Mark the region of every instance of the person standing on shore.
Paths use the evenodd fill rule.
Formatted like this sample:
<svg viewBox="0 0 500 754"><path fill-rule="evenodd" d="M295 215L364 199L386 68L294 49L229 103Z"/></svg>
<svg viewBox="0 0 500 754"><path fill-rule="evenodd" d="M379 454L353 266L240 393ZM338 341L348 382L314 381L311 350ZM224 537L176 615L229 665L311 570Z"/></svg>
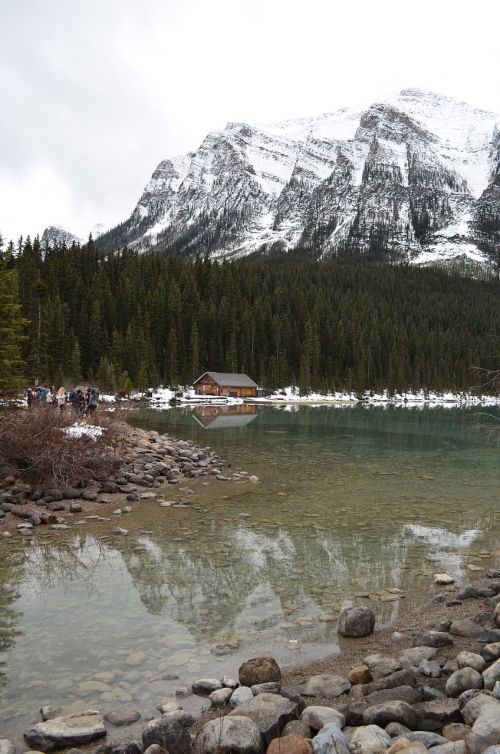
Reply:
<svg viewBox="0 0 500 754"><path fill-rule="evenodd" d="M57 404L60 411L63 412L65 408L66 402L66 392L64 387L60 387L57 394Z"/></svg>
<svg viewBox="0 0 500 754"><path fill-rule="evenodd" d="M80 414L80 399L77 393L74 389L71 389L68 395L69 401L71 405L71 419L75 419L79 418Z"/></svg>
<svg viewBox="0 0 500 754"><path fill-rule="evenodd" d="M89 416L92 416L96 410L98 405L99 395L98 391L94 388L91 388L89 396L87 406Z"/></svg>

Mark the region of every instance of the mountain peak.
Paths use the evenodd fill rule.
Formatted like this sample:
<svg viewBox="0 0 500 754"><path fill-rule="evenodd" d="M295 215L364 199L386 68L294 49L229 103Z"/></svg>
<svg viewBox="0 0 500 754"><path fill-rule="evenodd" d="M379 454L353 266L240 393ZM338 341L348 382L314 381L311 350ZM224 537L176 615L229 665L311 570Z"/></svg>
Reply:
<svg viewBox="0 0 500 754"><path fill-rule="evenodd" d="M63 243L70 247L73 243L80 244L84 241L79 237L58 225L52 225L45 228L41 237L41 244L51 246Z"/></svg>
<svg viewBox="0 0 500 754"><path fill-rule="evenodd" d="M98 245L104 250L119 248L127 243L141 249L156 248L185 255L208 252L216 256L240 256L272 248L308 250L321 257L348 254L381 256L423 264L461 259L474 264L489 264L487 253L494 255L500 221L500 199L494 183L500 165L500 148L497 127L500 117L440 94L409 87L363 108L345 108L318 116L295 118L275 123L251 124L231 120L223 130L208 134L198 149L180 158L162 161L154 172L129 220L100 237Z"/></svg>

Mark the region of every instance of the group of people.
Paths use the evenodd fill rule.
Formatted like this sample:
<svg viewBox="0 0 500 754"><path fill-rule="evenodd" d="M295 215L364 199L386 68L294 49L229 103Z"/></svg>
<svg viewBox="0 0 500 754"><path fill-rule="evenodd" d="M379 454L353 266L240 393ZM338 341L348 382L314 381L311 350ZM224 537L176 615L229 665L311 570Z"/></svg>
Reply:
<svg viewBox="0 0 500 754"><path fill-rule="evenodd" d="M70 389L67 393L65 388L61 387L56 391L55 387L47 388L43 386L29 387L27 390L27 403L29 408L35 404L50 406L61 411L65 411L67 404L71 409L73 419L85 416L89 416L93 415L97 408L99 401L99 390L93 387Z"/></svg>

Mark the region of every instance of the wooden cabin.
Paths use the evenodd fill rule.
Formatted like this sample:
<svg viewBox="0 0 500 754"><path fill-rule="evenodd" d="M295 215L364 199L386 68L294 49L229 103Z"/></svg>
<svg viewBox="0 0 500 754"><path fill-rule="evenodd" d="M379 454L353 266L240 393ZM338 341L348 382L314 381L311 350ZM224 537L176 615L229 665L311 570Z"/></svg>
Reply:
<svg viewBox="0 0 500 754"><path fill-rule="evenodd" d="M192 384L197 395L218 396L236 397L241 398L256 397L258 386L251 378L244 374L212 372L206 372Z"/></svg>

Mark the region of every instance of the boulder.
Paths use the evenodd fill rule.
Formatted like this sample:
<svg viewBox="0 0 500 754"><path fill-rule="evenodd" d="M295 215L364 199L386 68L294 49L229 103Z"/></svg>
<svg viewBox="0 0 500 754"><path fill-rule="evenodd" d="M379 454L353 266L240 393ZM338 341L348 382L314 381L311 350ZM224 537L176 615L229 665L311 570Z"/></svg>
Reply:
<svg viewBox="0 0 500 754"><path fill-rule="evenodd" d="M121 707L110 710L104 714L104 718L105 720L115 726L119 727L129 725L139 720L141 716L140 712L132 708Z"/></svg>
<svg viewBox="0 0 500 754"><path fill-rule="evenodd" d="M349 671L348 678L352 685L357 685L370 683L374 679L369 669L366 665L358 665L353 668Z"/></svg>
<svg viewBox="0 0 500 754"><path fill-rule="evenodd" d="M419 692L415 688L408 686L399 686L385 689L384 689L370 693L363 697L368 706L384 703L388 701L403 701L409 704L413 704L421 700Z"/></svg>
<svg viewBox="0 0 500 754"><path fill-rule="evenodd" d="M429 701L443 699L447 698L446 694L438 688L428 685L424 685L419 687L419 691L422 701Z"/></svg>
<svg viewBox="0 0 500 754"><path fill-rule="evenodd" d="M500 642L494 642L485 645L481 650L481 656L484 658L485 662L492 662L500 658Z"/></svg>
<svg viewBox="0 0 500 754"><path fill-rule="evenodd" d="M293 733L273 740L269 745L266 754L311 754L312 750L310 744L301 736Z"/></svg>
<svg viewBox="0 0 500 754"><path fill-rule="evenodd" d="M455 658L459 669L467 667L473 668L475 670L480 673L482 673L486 666L486 662L481 655L472 652L462 651Z"/></svg>
<svg viewBox="0 0 500 754"><path fill-rule="evenodd" d="M449 741L443 744L431 748L433 753L434 754L469 754L469 750L465 741L463 740L456 741Z"/></svg>
<svg viewBox="0 0 500 754"><path fill-rule="evenodd" d="M339 726L334 723L327 723L321 730L312 740L313 750L314 754L350 754L350 750L346 739Z"/></svg>
<svg viewBox="0 0 500 754"><path fill-rule="evenodd" d="M239 681L241 685L250 687L256 684L271 682L281 682L282 674L279 665L273 657L267 656L263 656L250 659L241 665L239 669Z"/></svg>
<svg viewBox="0 0 500 754"><path fill-rule="evenodd" d="M251 700L254 696L250 688L245 686L240 686L232 692L230 698L229 703L232 708L235 708L246 702Z"/></svg>
<svg viewBox="0 0 500 754"><path fill-rule="evenodd" d="M500 710L491 706L485 708L474 723L472 727L472 731L467 740L468 753L472 754L481 754L486 748L500 743Z"/></svg>
<svg viewBox="0 0 500 754"><path fill-rule="evenodd" d="M392 737L390 738L396 738L400 736L406 736L406 734L411 732L409 728L405 726L400 723L390 722L385 728L386 732Z"/></svg>
<svg viewBox="0 0 500 754"><path fill-rule="evenodd" d="M34 725L24 736L28 744L34 749L45 752L50 752L62 748L88 743L106 736L103 718L98 712L91 710L80 713L58 717Z"/></svg>
<svg viewBox="0 0 500 754"><path fill-rule="evenodd" d="M453 638L449 633L440 631L427 631L423 632L419 632L414 635L412 642L414 647L427 646L436 648L446 646L453 644Z"/></svg>
<svg viewBox="0 0 500 754"><path fill-rule="evenodd" d="M439 665L436 661L429 660L423 659L418 668L419 672L426 677L437 678L441 677L441 669Z"/></svg>
<svg viewBox="0 0 500 754"><path fill-rule="evenodd" d="M13 742L5 738L0 738L0 754L15 754L15 746Z"/></svg>
<svg viewBox="0 0 500 754"><path fill-rule="evenodd" d="M483 687L483 679L480 673L470 667L465 667L453 673L448 679L446 683L445 690L448 696L453 697L457 697L462 693L470 689L478 689Z"/></svg>
<svg viewBox="0 0 500 754"><path fill-rule="evenodd" d="M442 735L450 741L465 740L471 732L471 728L463 723L451 723L444 726L442 730Z"/></svg>
<svg viewBox="0 0 500 754"><path fill-rule="evenodd" d="M266 683L256 684L251 687L251 690L254 696L263 693L280 693L281 689L281 684L274 682L268 682Z"/></svg>
<svg viewBox="0 0 500 754"><path fill-rule="evenodd" d="M485 670L483 671L482 676L484 683L484 688L488 690L492 690L494 688L495 684L500 678L500 658L491 665Z"/></svg>
<svg viewBox="0 0 500 754"><path fill-rule="evenodd" d="M157 709L164 714L171 712L177 711L182 709L182 707L179 703L172 701L165 701L157 706Z"/></svg>
<svg viewBox="0 0 500 754"><path fill-rule="evenodd" d="M303 696L308 696L319 697L329 699L335 698L349 691L351 687L351 682L341 676L328 674L322 674L310 677L306 683L302 693Z"/></svg>
<svg viewBox="0 0 500 754"><path fill-rule="evenodd" d="M363 637L372 634L375 626L375 614L371 609L362 606L343 607L339 616L337 630L340 635L346 637Z"/></svg>
<svg viewBox="0 0 500 754"><path fill-rule="evenodd" d="M171 723L177 723L186 728L191 727L196 721L196 717L192 714L186 710L180 709L181 710L172 711L165 713L162 717L165 722L167 721Z"/></svg>
<svg viewBox="0 0 500 754"><path fill-rule="evenodd" d="M433 577L434 583L437 585L449 585L454 583L455 579L448 574L444 573L436 573Z"/></svg>
<svg viewBox="0 0 500 754"><path fill-rule="evenodd" d="M431 660L435 658L437 654L437 649L429 646L419 646L404 650L399 656L399 661L403 667L412 666L418 667L423 660Z"/></svg>
<svg viewBox="0 0 500 754"><path fill-rule="evenodd" d="M299 735L305 738L311 738L311 728L304 721L300 720L292 720L287 723L284 727L282 732L282 736L293 734Z"/></svg>
<svg viewBox="0 0 500 754"><path fill-rule="evenodd" d="M343 714L337 710L329 707L319 706L309 706L304 709L301 715L301 721L314 730L320 730L326 725L330 723L336 724L338 727L343 728L345 724L345 718Z"/></svg>
<svg viewBox="0 0 500 754"><path fill-rule="evenodd" d="M384 726L391 722L398 722L406 726L411 729L415 729L417 722L417 716L413 708L405 702L399 701L390 701L368 707L363 714L363 724L368 725L372 724Z"/></svg>
<svg viewBox="0 0 500 754"><path fill-rule="evenodd" d="M230 715L206 722L196 737L194 749L197 754L260 754L263 750L261 735L257 726L253 720L247 717Z"/></svg>
<svg viewBox="0 0 500 754"><path fill-rule="evenodd" d="M467 619L462 619L451 622L450 633L457 636L468 638L474 638L479 636L485 631L476 623Z"/></svg>
<svg viewBox="0 0 500 754"><path fill-rule="evenodd" d="M214 691L209 694L210 701L212 707L217 707L224 706L229 703L229 701L234 691L230 688L223 688Z"/></svg>
<svg viewBox="0 0 500 754"><path fill-rule="evenodd" d="M259 730L266 745L274 738L280 734L285 724L291 720L297 717L297 704L289 699L277 694L259 694L247 702L242 703L237 709L229 713L228 717L235 716L244 716L253 720Z"/></svg>
<svg viewBox="0 0 500 754"><path fill-rule="evenodd" d="M192 684L192 690L194 694L203 695L208 695L214 691L222 688L222 684L219 679L213 678L203 678L196 681Z"/></svg>
<svg viewBox="0 0 500 754"><path fill-rule="evenodd" d="M452 698L446 699L437 699L421 703L417 709L419 719L427 720L438 723L441 727L448 723L461 721L461 717L459 705L456 699Z"/></svg>
<svg viewBox="0 0 500 754"><path fill-rule="evenodd" d="M388 655L380 653L375 653L363 658L363 662L369 669L375 678L384 677L393 673L402 668L402 666L400 661Z"/></svg>
<svg viewBox="0 0 500 754"><path fill-rule="evenodd" d="M367 725L356 728L349 741L349 748L353 754L382 754L391 744L391 739L389 734L379 726L375 725Z"/></svg>
<svg viewBox="0 0 500 754"><path fill-rule="evenodd" d="M144 749L154 744L158 744L170 754L192 754L191 738L186 728L176 721L170 720L167 713L160 718L154 718L148 722L142 732L142 740Z"/></svg>
<svg viewBox="0 0 500 754"><path fill-rule="evenodd" d="M405 738L410 741L419 741L425 745L428 748L448 743L447 739L445 737L434 732L422 731L418 730L416 731L410 731L404 734Z"/></svg>
<svg viewBox="0 0 500 754"><path fill-rule="evenodd" d="M494 612L494 616L495 624L498 626L496 627L500 627L500 603L496 605Z"/></svg>
<svg viewBox="0 0 500 754"><path fill-rule="evenodd" d="M414 686L417 679L417 670L411 666L390 675L366 685L364 689L367 695L380 690L402 686Z"/></svg>
<svg viewBox="0 0 500 754"><path fill-rule="evenodd" d="M142 750L136 742L132 742L128 743L124 741L120 741L116 742L112 742L101 745L92 754L142 754ZM82 754L84 753L77 749L71 749L64 754Z"/></svg>
<svg viewBox="0 0 500 754"><path fill-rule="evenodd" d="M232 678L227 676L223 676L220 680L221 680L222 686L227 688L236 689L239 685L237 681Z"/></svg>
<svg viewBox="0 0 500 754"><path fill-rule="evenodd" d="M464 721L467 725L472 726L485 709L492 708L496 713L500 718L500 702L490 695L489 694L480 692L468 700L461 708L461 713Z"/></svg>
<svg viewBox="0 0 500 754"><path fill-rule="evenodd" d="M423 743L417 741L411 742L402 737L395 741L387 750L387 754L397 754L399 751L402 754L427 754L428 750Z"/></svg>

